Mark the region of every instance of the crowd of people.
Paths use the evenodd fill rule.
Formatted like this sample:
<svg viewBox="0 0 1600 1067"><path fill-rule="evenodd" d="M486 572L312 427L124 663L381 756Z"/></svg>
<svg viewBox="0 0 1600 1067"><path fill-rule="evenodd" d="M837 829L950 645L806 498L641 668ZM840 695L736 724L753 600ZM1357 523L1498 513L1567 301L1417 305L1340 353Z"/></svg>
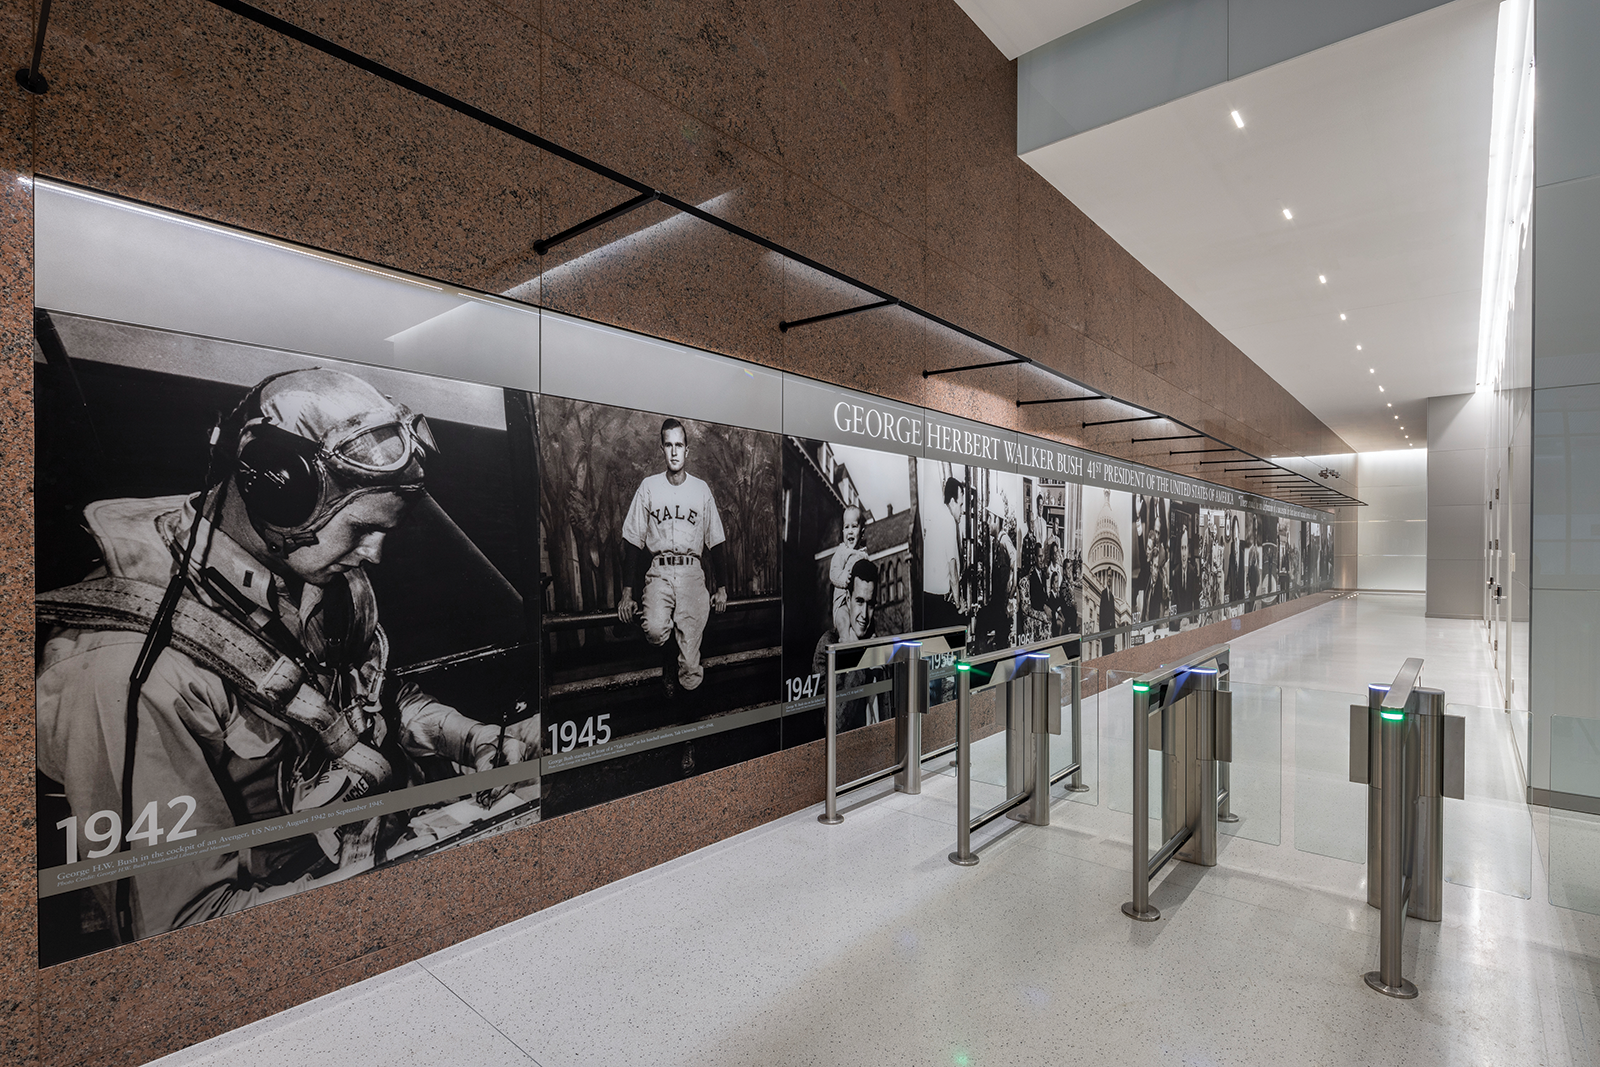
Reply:
<svg viewBox="0 0 1600 1067"><path fill-rule="evenodd" d="M1030 501L1020 516L1003 490L972 506L969 487L955 477L947 477L942 494L953 542L948 559L939 549L931 549L929 567L935 569L943 589L930 589L938 599L929 606L929 625L965 621L971 628L976 649L987 651L1079 631L1079 622L1075 590L1082 560L1064 549L1061 531L1047 520L1041 498Z"/></svg>
<svg viewBox="0 0 1600 1067"><path fill-rule="evenodd" d="M1300 524L1251 513L1200 510L1197 506L1172 503L1157 497L1135 497L1131 606L1134 617L1143 622L1180 618L1201 611L1251 603L1300 586L1303 581L1303 549L1295 535Z"/></svg>

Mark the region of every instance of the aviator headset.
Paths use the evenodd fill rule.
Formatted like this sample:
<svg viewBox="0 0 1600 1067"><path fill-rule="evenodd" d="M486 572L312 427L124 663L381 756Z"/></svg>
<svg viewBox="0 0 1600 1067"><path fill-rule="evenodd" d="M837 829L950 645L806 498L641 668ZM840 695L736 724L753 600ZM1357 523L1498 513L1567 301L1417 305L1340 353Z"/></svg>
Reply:
<svg viewBox="0 0 1600 1067"><path fill-rule="evenodd" d="M438 448L424 418L358 379L340 372L316 369L284 372L262 380L247 393L234 412L212 429L212 451L205 482L196 507L197 517L206 515L208 502L226 491L230 474L251 523L272 554L285 556L296 548L317 543L319 530L353 497L382 489L416 492L422 489L422 459ZM140 692L162 650L170 643L177 604L190 577L201 521L193 523L177 567L152 620L128 681L121 783L123 826L131 825ZM123 942L134 939L130 877L116 883L115 919ZM271 385L296 374L304 388L280 390L264 401ZM280 418L320 435L320 441L278 424Z"/></svg>
<svg viewBox="0 0 1600 1067"><path fill-rule="evenodd" d="M293 405L277 397L263 398L286 374L271 376L252 388L230 418L221 445L225 465L231 452L233 480L253 527L275 556L317 542L317 531L354 496L376 490L421 490L423 458L438 449L425 417L384 396L364 382L339 372L313 370L287 373L300 376L319 399L343 401L316 405L323 409L286 418L283 408ZM280 425L280 420L305 424L309 419L326 425L308 427L320 440Z"/></svg>

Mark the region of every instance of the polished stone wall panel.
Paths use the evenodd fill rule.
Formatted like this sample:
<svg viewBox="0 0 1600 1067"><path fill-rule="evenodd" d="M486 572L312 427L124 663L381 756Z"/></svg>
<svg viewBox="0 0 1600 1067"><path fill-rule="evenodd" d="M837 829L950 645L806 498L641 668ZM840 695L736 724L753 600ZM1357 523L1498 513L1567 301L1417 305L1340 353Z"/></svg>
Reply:
<svg viewBox="0 0 1600 1067"><path fill-rule="evenodd" d="M18 90L0 94L0 294L0 459L0 631L0 1063L37 1064L37 1026L35 844L32 592L33 480L32 344L33 238L31 195L33 101ZM34 24L32 4L8 0L0 5L0 35L10 56L28 56Z"/></svg>
<svg viewBox="0 0 1600 1067"><path fill-rule="evenodd" d="M537 257L532 242L629 198L631 191L196 0L78 0L55 7L45 66L53 92L36 102L8 90L0 120L0 352L0 446L9 512L0 526L3 708L0 733L0 1055L9 1063L137 1063L314 997L821 800L823 747L814 742L41 972L35 967L31 577L31 206L26 179L35 172L465 286L477 287L859 389L1159 464L1161 447L1131 446L1129 426L1082 429L1081 422L1129 413L1113 403L1017 408L1014 401L1072 391L1038 372L1008 368L923 379L922 370L988 360L993 354L899 310L883 309L781 334L777 322L871 301L863 292L655 206ZM267 0L270 11L348 47L1102 388L1163 410L1260 452L1343 452L1344 445L1014 155L1015 70L949 0L639 3L616 0L431 0L398 6L367 0ZM845 735L842 777L889 763L893 726ZM27 54L33 5L3 0L0 26L14 56ZM1212 626L1100 665L1126 667L1220 639ZM992 693L974 700L974 736L997 729ZM949 707L928 716L928 748L951 736ZM1299 607L1284 604L1237 620L1252 629Z"/></svg>
<svg viewBox="0 0 1600 1067"><path fill-rule="evenodd" d="M871 4L846 0L811 0L786 6L785 30L777 50L783 97L778 154L788 169L855 205L910 238L923 240L926 226L927 95L930 73L942 84L948 73L928 71L922 41L930 5L924 0L880 0ZM952 17L946 8L939 17Z"/></svg>
<svg viewBox="0 0 1600 1067"><path fill-rule="evenodd" d="M544 154L198 0L171 5L86 3L57 7L51 28L53 92L40 100L38 171L250 229L432 276L478 286L507 257L526 244ZM527 119L533 111L526 106L504 108ZM438 64L416 64L419 77Z"/></svg>
<svg viewBox="0 0 1600 1067"><path fill-rule="evenodd" d="M1009 66L984 65L970 75L944 78L927 94L927 246L931 254L962 265L976 277L1009 293L1016 293L1017 239L1021 223L1021 175L1028 169L1015 154L1015 115L997 111L997 100L1015 100L1015 79ZM950 68L930 54L930 78Z"/></svg>
<svg viewBox="0 0 1600 1067"><path fill-rule="evenodd" d="M788 7L754 0L721 0L715 3L689 4L660 0L544 0L541 14L536 3L515 2L504 5L570 48L582 53L705 124L768 156L780 155L780 129L784 112L784 98L777 72Z"/></svg>

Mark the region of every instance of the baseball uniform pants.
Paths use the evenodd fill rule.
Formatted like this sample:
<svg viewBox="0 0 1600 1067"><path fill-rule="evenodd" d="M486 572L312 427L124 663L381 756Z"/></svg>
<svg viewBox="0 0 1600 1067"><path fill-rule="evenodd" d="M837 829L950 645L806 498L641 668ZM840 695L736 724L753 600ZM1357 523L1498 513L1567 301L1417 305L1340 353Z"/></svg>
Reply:
<svg viewBox="0 0 1600 1067"><path fill-rule="evenodd" d="M679 651L679 683L686 690L695 689L701 684L704 674L700 659L700 646L712 604L699 563L668 565L655 561L647 573L642 597L643 627L646 638L652 645L661 646L672 635L676 635Z"/></svg>

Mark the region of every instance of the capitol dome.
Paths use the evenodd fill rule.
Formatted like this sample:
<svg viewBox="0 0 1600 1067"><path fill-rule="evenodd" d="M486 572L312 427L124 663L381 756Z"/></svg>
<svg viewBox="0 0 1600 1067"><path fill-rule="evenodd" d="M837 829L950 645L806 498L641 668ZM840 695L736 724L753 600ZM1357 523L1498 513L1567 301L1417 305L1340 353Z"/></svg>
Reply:
<svg viewBox="0 0 1600 1067"><path fill-rule="evenodd" d="M1114 598L1120 601L1125 595L1127 580L1124 549L1114 516L1110 490L1104 490L1104 500L1095 524L1094 534L1087 557L1086 568L1101 589L1109 588Z"/></svg>

